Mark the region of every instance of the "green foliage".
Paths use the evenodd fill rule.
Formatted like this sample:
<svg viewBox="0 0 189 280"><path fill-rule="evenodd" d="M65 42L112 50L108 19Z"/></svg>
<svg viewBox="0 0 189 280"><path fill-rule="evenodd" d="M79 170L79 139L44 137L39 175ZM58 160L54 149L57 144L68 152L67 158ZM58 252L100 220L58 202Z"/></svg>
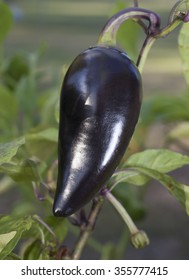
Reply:
<svg viewBox="0 0 189 280"><path fill-rule="evenodd" d="M13 157L15 156L18 151L18 150L21 146L25 144L25 138L23 137L21 138L8 143L2 144L0 144L0 165L10 162Z"/></svg>
<svg viewBox="0 0 189 280"><path fill-rule="evenodd" d="M46 218L46 222L36 215L32 216L19 217L11 215L13 216L2 216L0 219L0 259L27 259L31 260L42 259L47 260L55 257L54 254L56 254L61 242L63 241L67 233L67 228L65 225L65 220L63 219L57 223L57 218L50 216ZM22 238L26 239L22 246L17 248L18 243ZM51 231L53 227L54 231ZM15 251L17 253L11 253ZM29 239L25 238L29 237ZM20 254L18 255L18 251Z"/></svg>
<svg viewBox="0 0 189 280"><path fill-rule="evenodd" d="M173 152L169 150L161 150L147 150L143 152L137 153L133 155L129 158L125 164L125 170L119 170L114 176L115 183L114 181L111 188L114 188L118 182L123 182L132 183L136 185L143 185L147 183L150 179L154 179L160 182L182 205L185 209L189 216L189 186L182 184L178 182L171 176L166 173L182 167L189 164L189 157L178 153ZM131 176L132 182L130 179Z"/></svg>
<svg viewBox="0 0 189 280"><path fill-rule="evenodd" d="M29 73L29 67L28 63L27 58L20 54L16 54L16 55L12 57L4 67L2 75L2 79L5 85L12 90L14 90L17 84L22 78L23 77L28 75Z"/></svg>
<svg viewBox="0 0 189 280"><path fill-rule="evenodd" d="M41 219L36 219L36 216L24 216L28 213L32 214L38 211L49 213L52 207L52 203L51 194L54 190L52 184L47 187L46 180L53 180L53 171L48 171L56 160L57 156L57 143L58 133L56 116L57 112L57 103L59 96L59 85L58 80L53 81L52 85L47 87L43 82L43 78L49 75L45 70L39 69L38 64L40 58L45 48L41 47L36 53L29 54L24 52L17 53L9 58L2 56L2 60L0 64L0 166L0 189L1 193L6 193L12 188L21 193L22 200L15 203L14 209L14 214L10 213L10 216L2 216L0 220L0 259L50 259L52 254L54 259L60 245L66 234L67 230L67 226L64 219L58 221L53 217L44 217L47 223ZM12 24L12 16L7 4L0 3L0 49L3 49L3 42ZM36 200L36 197L44 201L40 208ZM26 238L26 242L20 248L20 241Z"/></svg>
<svg viewBox="0 0 189 280"><path fill-rule="evenodd" d="M0 96L1 100L0 109L0 121L1 141L9 139L13 139L13 137L18 137L27 133L31 129L36 131L38 126L38 133L40 129L45 130L49 125L54 126L54 129L57 128L57 122L55 118L55 112L57 101L59 96L59 92L57 89L58 85L56 85L56 91L53 89L54 85L46 91L46 90L42 84L43 77L48 74L39 70L37 64L44 49L39 49L35 54L28 54L24 53L16 54L10 59L5 60L0 69ZM12 129L7 130L8 126Z"/></svg>
<svg viewBox="0 0 189 280"><path fill-rule="evenodd" d="M189 164L189 157L169 150L163 149L151 149L153 150L148 150L132 155L127 161L125 165L126 167L139 166L146 168L150 168L156 170L160 172L169 172L182 167L182 166L187 165Z"/></svg>
<svg viewBox="0 0 189 280"><path fill-rule="evenodd" d="M49 128L41 130L32 131L26 135L26 145L28 152L31 156L35 155L42 161L49 161L56 152L57 148L58 134L58 129L54 127L49 127Z"/></svg>
<svg viewBox="0 0 189 280"><path fill-rule="evenodd" d="M3 216L5 217L1 217L0 222L0 259L3 259L12 252L15 247L20 239L23 233L24 232L30 230L31 227L33 223L33 221L31 217L24 217L19 219L8 216Z"/></svg>

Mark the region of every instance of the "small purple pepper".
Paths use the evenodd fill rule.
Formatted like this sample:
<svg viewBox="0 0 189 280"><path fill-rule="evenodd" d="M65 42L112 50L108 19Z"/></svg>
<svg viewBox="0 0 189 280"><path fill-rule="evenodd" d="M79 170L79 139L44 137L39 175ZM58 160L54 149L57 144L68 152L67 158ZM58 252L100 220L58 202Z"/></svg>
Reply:
<svg viewBox="0 0 189 280"><path fill-rule="evenodd" d="M69 68L65 77L61 91L59 133L58 154L58 179L53 208L53 212L55 216L69 216L81 208L91 200L107 182L115 170L123 156L134 132L136 124L138 120L141 106L142 89L140 73L137 68L129 58L126 53L116 47L96 46L88 49L81 53L74 61Z"/></svg>

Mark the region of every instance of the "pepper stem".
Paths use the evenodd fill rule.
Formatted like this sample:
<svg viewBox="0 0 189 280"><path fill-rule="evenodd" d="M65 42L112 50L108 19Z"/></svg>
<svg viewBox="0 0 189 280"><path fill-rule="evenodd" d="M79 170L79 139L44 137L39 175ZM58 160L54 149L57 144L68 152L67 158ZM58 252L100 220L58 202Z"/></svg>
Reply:
<svg viewBox="0 0 189 280"><path fill-rule="evenodd" d="M116 38L117 32L119 28L122 23L129 19L144 19L148 21L149 21L149 25L148 32L150 34L157 30L159 28L160 24L160 16L155 13L149 10L144 9L136 7L131 7L133 8L128 8L121 11L117 13L108 20L101 32L98 39L98 44L107 45L116 45Z"/></svg>
<svg viewBox="0 0 189 280"><path fill-rule="evenodd" d="M142 73L147 57L150 50L152 46L156 40L156 38L155 37L149 36L148 38L147 36L144 42L138 57L137 63L136 64L140 73Z"/></svg>
<svg viewBox="0 0 189 280"><path fill-rule="evenodd" d="M134 223L130 216L126 210L121 204L111 193L108 189L104 189L102 193L109 201L113 205L120 215L124 221L126 223L131 234L131 241L135 248L142 248L148 245L149 245L149 240L145 232L138 229L136 225Z"/></svg>
<svg viewBox="0 0 189 280"><path fill-rule="evenodd" d="M171 11L168 22L168 25L161 29L160 28L160 19L159 15L149 10L143 9L137 6L130 8L125 9L117 13L110 18L105 25L100 34L98 40L98 45L107 45L116 46L116 38L117 32L122 23L129 19L134 19L139 25L143 26L147 36L140 51L136 65L137 65L140 72L142 72L143 68L149 52L156 39L163 38L173 31L180 23L185 22L189 22L189 11L179 11L180 6L187 1L183 1L175 5ZM146 20L150 23L148 27L144 24L142 20ZM188 10L187 4L185 9Z"/></svg>
<svg viewBox="0 0 189 280"><path fill-rule="evenodd" d="M151 48L155 41L159 38L163 38L170 34L173 30L174 31L177 26L183 22L188 22L189 20L189 12L177 12L177 14L175 18L172 17L172 21L171 22L169 18L169 22L168 25L161 29L160 28L158 32L154 32L154 34L151 34L147 36L144 42L139 55L138 58L138 60L136 64L137 65L140 72L142 73L143 68L145 64L148 54ZM178 6L179 5L175 6L178 7ZM173 13L173 12L174 11L170 12Z"/></svg>

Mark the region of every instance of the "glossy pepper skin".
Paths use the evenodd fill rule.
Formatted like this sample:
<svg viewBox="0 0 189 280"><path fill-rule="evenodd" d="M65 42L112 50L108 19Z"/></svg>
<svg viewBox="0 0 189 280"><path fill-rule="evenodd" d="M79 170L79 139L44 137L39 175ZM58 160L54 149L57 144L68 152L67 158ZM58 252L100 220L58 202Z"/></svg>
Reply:
<svg viewBox="0 0 189 280"><path fill-rule="evenodd" d="M140 75L138 69L123 51L113 47L96 46L86 50L77 57L71 65L67 72L62 86L60 104L59 140L58 149L59 160L58 169L58 178L53 209L54 216L68 216L72 214L89 202L105 184L111 176L122 158L133 134L139 115L141 104L142 88Z"/></svg>

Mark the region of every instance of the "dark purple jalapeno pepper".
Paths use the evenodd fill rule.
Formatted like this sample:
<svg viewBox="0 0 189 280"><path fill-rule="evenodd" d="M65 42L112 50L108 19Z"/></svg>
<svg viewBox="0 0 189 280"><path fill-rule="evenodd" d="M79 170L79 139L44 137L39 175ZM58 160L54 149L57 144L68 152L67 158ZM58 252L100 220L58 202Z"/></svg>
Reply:
<svg viewBox="0 0 189 280"><path fill-rule="evenodd" d="M60 110L59 137L58 151L59 157L57 191L56 189L53 211L55 216L67 216L72 214L90 201L107 182L118 165L123 156L133 134L140 113L142 89L140 73L134 64L123 51L113 47L97 46L86 50L77 57L71 65L66 74L61 91Z"/></svg>

